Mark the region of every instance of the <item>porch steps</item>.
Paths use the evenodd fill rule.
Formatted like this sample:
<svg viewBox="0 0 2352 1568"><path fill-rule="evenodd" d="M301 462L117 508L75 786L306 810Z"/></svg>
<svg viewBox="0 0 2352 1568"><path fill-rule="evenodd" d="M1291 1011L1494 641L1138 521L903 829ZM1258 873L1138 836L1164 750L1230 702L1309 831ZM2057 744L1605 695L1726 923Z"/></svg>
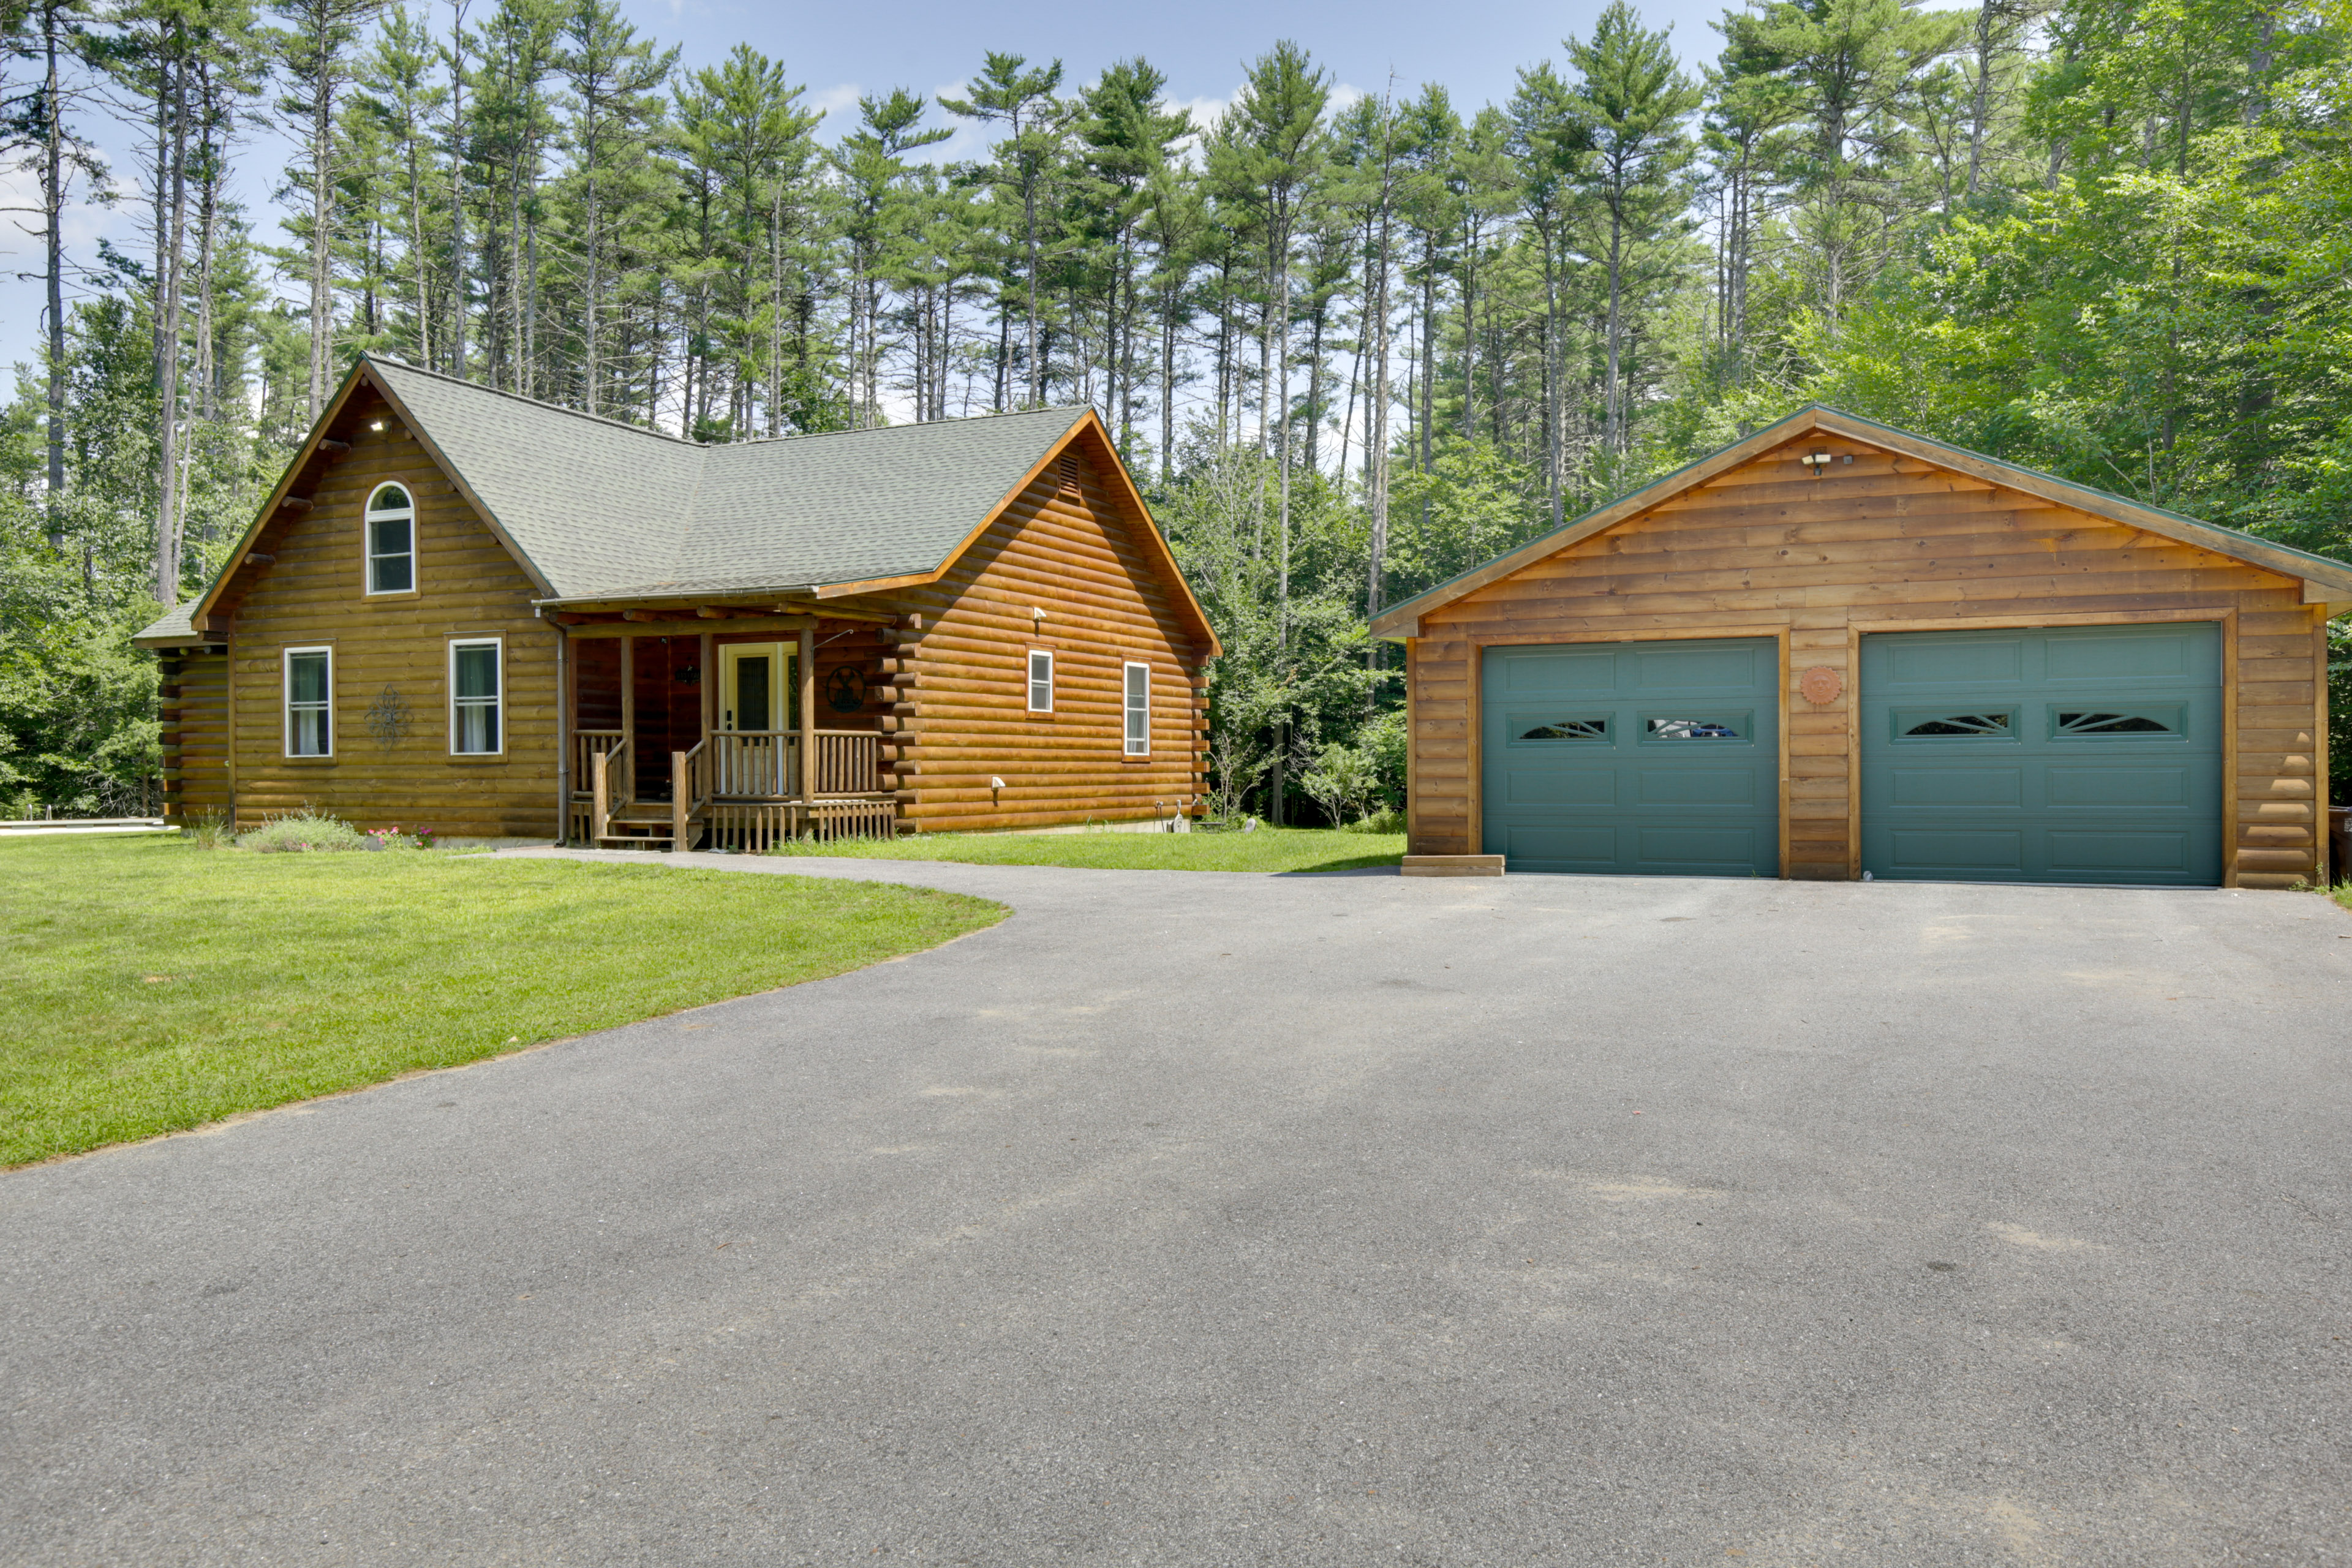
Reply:
<svg viewBox="0 0 2352 1568"><path fill-rule="evenodd" d="M698 807L689 813L686 843L682 846L676 843L674 815L669 802L634 802L614 812L606 823L611 830L597 841L600 847L615 846L662 845L674 848L692 848L703 835L707 809Z"/></svg>

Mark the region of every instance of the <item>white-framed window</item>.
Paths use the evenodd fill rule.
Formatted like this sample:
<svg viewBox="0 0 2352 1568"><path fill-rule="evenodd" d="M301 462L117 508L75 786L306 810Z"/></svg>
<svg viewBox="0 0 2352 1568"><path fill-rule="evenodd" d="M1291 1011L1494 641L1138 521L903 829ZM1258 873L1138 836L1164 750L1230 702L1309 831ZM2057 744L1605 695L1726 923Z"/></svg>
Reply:
<svg viewBox="0 0 2352 1568"><path fill-rule="evenodd" d="M417 586L415 504L410 491L401 484L383 484L371 494L364 514L366 593L370 595L410 593Z"/></svg>
<svg viewBox="0 0 2352 1568"><path fill-rule="evenodd" d="M330 647L288 647L283 654L282 678L285 754L290 757L330 757L333 755L332 693L333 689L332 650Z"/></svg>
<svg viewBox="0 0 2352 1568"><path fill-rule="evenodd" d="M1131 757L1149 756L1150 749L1150 666L1144 662L1128 661L1123 668L1124 708L1124 753Z"/></svg>
<svg viewBox="0 0 2352 1568"><path fill-rule="evenodd" d="M501 637L456 638L449 641L450 752L458 755L496 755L503 752L503 650Z"/></svg>
<svg viewBox="0 0 2352 1568"><path fill-rule="evenodd" d="M1051 650L1034 649L1027 654L1027 708L1029 711L1049 713L1054 710L1054 654Z"/></svg>

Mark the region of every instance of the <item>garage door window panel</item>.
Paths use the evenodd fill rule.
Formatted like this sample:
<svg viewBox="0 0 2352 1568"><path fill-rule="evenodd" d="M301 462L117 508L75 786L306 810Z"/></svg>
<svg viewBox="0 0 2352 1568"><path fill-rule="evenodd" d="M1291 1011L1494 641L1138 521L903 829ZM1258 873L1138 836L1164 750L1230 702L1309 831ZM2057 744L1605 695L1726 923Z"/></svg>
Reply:
<svg viewBox="0 0 2352 1568"><path fill-rule="evenodd" d="M1704 714L1683 713L1644 716L1641 740L1643 744L1720 744L1753 742L1754 729L1752 714L1743 711Z"/></svg>
<svg viewBox="0 0 2352 1568"><path fill-rule="evenodd" d="M1981 708L1964 712L1944 710L1897 709L1893 715L1894 737L1898 742L2013 742L2018 734L2016 710Z"/></svg>
<svg viewBox="0 0 2352 1568"><path fill-rule="evenodd" d="M1516 741L1523 742L1596 742L1606 744L1610 738L1610 721L1605 717L1565 720L1534 725L1517 734Z"/></svg>
<svg viewBox="0 0 2352 1568"><path fill-rule="evenodd" d="M2117 741L2180 740L2185 738L2186 718L2185 706L2137 707L2058 704L2050 709L2053 740L2079 741Z"/></svg>

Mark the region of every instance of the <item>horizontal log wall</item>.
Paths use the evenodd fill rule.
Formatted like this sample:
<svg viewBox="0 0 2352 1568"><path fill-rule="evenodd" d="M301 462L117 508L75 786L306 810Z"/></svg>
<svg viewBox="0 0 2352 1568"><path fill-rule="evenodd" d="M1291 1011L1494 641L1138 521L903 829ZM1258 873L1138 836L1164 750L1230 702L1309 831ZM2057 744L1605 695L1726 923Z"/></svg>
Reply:
<svg viewBox="0 0 2352 1568"><path fill-rule="evenodd" d="M1152 526L1105 481L1114 458L1087 432L1067 450L1077 458L1069 470L1052 461L936 584L874 600L920 618L884 662L890 701L881 709L887 764L897 769L901 822L914 831L992 829L1147 819L1198 799L1204 790L1205 708L1197 686L1207 649L1194 643L1193 616L1141 531ZM1142 760L1124 756L1122 667L1129 659L1151 665L1151 753ZM1033 647L1055 653L1055 712L1034 715L1026 710L1026 658Z"/></svg>
<svg viewBox="0 0 2352 1568"><path fill-rule="evenodd" d="M229 802L226 710L228 658L224 653L164 653L159 659L159 714L163 759L163 816L176 824L185 824L214 811L225 811Z"/></svg>
<svg viewBox="0 0 2352 1568"><path fill-rule="evenodd" d="M2063 624L2070 617L2175 619L2185 611L2234 612L2234 777L2224 781L2231 818L2225 868L2232 885L2282 887L2315 875L2322 821L2324 607L2303 605L2297 580L1857 442L1807 436L1425 616L1410 652L1412 721L1411 843L1415 854L1477 852L1475 685L1481 647L1517 643L1680 635L1694 637L1788 634L1790 690L1783 694L1789 766L1783 790L1788 876L1841 879L1858 874L1853 727L1858 627L1894 631L1909 623ZM1816 706L1792 689L1805 670L1819 665L1840 674L1840 696ZM1796 458L1820 449L1836 459L1818 479Z"/></svg>
<svg viewBox="0 0 2352 1568"><path fill-rule="evenodd" d="M246 566L231 584L235 666L237 819L247 826L308 805L370 828L397 824L457 837L552 837L557 829L555 630L531 614L535 586L417 441L373 392L357 390L329 435L352 447L340 459L314 457L290 491L312 500L309 511L278 513L251 549L274 560ZM505 637L505 755L492 758L451 757L448 747L447 638L492 633ZM417 593L373 598L364 594L361 512L375 486L390 479L409 488L417 508ZM281 655L288 647L334 648L333 759L288 759L283 753Z"/></svg>

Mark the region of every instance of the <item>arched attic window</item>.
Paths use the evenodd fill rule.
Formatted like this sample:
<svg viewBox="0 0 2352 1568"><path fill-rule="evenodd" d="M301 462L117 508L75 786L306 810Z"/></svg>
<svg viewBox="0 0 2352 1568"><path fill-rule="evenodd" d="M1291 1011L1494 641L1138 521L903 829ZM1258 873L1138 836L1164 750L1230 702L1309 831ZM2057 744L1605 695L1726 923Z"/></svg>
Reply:
<svg viewBox="0 0 2352 1568"><path fill-rule="evenodd" d="M366 592L371 595L409 593L417 588L415 506L410 491L401 484L388 483L378 487L370 497L365 510Z"/></svg>

